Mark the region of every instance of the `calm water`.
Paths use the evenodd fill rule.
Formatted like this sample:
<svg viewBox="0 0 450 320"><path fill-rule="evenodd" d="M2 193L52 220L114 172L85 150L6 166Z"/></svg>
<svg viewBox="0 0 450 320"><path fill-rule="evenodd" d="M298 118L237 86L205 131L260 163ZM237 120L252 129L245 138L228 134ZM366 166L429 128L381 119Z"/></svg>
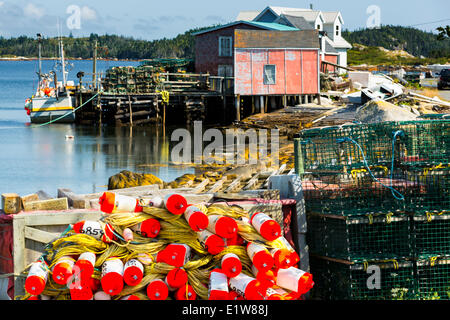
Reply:
<svg viewBox="0 0 450 320"><path fill-rule="evenodd" d="M166 130L165 137L157 127L136 128L92 127L57 124L36 128L27 127L29 119L24 109L24 101L34 93L37 83L37 61L0 61L0 193L13 192L24 195L43 190L56 197L57 188L69 188L78 193L88 193L106 190L109 177L125 169L137 172L153 173L165 181L171 181L182 174L195 171L189 168L161 166L151 166L151 164L167 163L169 159L169 144L171 129ZM69 80L76 80L77 71L92 72L92 61L69 61L75 65L69 74ZM98 71L103 71L112 66L126 65L136 66L138 62L100 61L98 65ZM54 67L54 61L43 61L43 71L47 72ZM75 140L66 140L65 135L73 135Z"/></svg>

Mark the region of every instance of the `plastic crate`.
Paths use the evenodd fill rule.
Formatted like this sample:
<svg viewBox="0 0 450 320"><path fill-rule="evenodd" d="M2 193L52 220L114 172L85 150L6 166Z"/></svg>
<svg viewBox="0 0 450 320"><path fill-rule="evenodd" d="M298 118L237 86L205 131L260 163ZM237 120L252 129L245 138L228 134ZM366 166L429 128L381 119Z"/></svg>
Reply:
<svg viewBox="0 0 450 320"><path fill-rule="evenodd" d="M410 216L389 213L377 215L351 216L344 217L338 216L308 215L307 219L308 231L307 236L309 248L312 253L329 257L350 260L382 259L401 258L407 258L413 256L413 248L411 238Z"/></svg>
<svg viewBox="0 0 450 320"><path fill-rule="evenodd" d="M310 263L310 268L314 278L315 285L312 291L312 296L318 298L326 300L407 300L416 299L414 271L414 261L406 260L378 261L355 262L331 260L326 257L311 256ZM379 274L379 284L374 278L377 273Z"/></svg>

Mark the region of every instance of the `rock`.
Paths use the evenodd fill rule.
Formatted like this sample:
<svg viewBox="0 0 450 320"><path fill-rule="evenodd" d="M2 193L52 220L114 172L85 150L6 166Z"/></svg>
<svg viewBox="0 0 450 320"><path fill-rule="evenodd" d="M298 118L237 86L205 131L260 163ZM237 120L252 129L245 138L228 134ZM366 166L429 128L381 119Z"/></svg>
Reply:
<svg viewBox="0 0 450 320"><path fill-rule="evenodd" d="M388 121L406 121L415 120L418 116L414 113L407 109L379 99L374 100L370 101L362 106L356 111L355 120L356 120L362 123L374 123Z"/></svg>

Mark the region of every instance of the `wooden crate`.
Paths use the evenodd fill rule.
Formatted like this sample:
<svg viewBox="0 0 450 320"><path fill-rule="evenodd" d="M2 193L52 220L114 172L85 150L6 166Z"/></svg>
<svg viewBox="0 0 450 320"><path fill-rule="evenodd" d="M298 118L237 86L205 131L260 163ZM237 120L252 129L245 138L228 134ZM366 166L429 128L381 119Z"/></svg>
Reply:
<svg viewBox="0 0 450 320"><path fill-rule="evenodd" d="M40 257L46 244L50 242L61 234L68 226L82 220L98 220L102 215L101 211L89 210L66 210L68 211L20 213L13 216L13 248L14 270L14 295L24 295L24 286L26 275L22 273L26 267Z"/></svg>

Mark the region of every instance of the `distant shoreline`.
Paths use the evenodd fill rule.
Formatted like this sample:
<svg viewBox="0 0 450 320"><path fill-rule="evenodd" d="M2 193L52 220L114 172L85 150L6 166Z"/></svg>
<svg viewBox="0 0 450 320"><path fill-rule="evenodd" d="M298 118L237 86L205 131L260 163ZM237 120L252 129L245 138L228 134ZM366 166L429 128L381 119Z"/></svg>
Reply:
<svg viewBox="0 0 450 320"><path fill-rule="evenodd" d="M36 57L0 57L0 61L34 61L39 59ZM96 60L101 61L121 61L140 62L144 60L142 59L127 59L107 58L99 58ZM72 60L87 61L91 61L94 59L90 58L66 58L66 60ZM60 60L60 58L52 57L53 58L44 57L46 58L41 58L41 60Z"/></svg>

